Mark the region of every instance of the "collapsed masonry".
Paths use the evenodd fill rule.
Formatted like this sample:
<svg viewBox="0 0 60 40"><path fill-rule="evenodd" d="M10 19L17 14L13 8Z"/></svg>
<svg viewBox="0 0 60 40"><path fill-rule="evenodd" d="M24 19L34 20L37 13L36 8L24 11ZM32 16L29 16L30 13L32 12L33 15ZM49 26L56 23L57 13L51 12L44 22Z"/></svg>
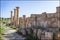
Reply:
<svg viewBox="0 0 60 40"><path fill-rule="evenodd" d="M60 35L60 33L58 33L59 31L58 27L60 27L59 23L60 24L60 6L59 7L56 7L56 12L55 13L46 13L46 12L44 12L42 14L31 14L31 16L30 17L27 17L24 14L23 17L20 17L18 16L19 12L18 11L19 11L19 7L16 7L16 9L14 9L14 16L12 16L12 14L13 12L11 11L11 22L14 25L18 27L19 26L25 28L25 27L31 27L33 31L34 34L33 35L36 36L35 34L36 34L36 28L38 31L37 31L37 37L42 40L53 40L53 33L55 32L55 33L58 33L58 34L56 34L56 37L55 38L60 40L60 36L59 36ZM20 31L22 34L26 34L25 30L23 29L23 30L20 30ZM30 31L30 28L28 29L28 28L26 29L29 34L31 31ZM39 28L37 29L37 27L39 26ZM50 29L49 27L51 27ZM40 27L40 26L42 26ZM33 28L34 27L34 28ZM47 27L47 28L46 27ZM58 38L59 37L59 38Z"/></svg>

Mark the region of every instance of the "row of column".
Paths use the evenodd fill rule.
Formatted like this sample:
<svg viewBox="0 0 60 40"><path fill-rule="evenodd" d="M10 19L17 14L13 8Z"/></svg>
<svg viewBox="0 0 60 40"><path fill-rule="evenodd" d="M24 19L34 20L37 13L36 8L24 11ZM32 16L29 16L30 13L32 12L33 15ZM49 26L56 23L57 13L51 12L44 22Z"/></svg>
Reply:
<svg viewBox="0 0 60 40"><path fill-rule="evenodd" d="M18 26L19 24L19 17L18 19L19 15L19 7L16 7L14 10L14 17L13 15L13 11L11 11L11 23L13 23L13 25Z"/></svg>

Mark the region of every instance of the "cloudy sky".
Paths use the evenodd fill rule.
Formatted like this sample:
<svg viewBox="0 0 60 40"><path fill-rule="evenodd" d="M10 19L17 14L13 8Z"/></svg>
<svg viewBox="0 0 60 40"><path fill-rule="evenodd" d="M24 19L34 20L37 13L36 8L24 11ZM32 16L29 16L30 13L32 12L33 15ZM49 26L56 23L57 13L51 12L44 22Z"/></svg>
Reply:
<svg viewBox="0 0 60 40"><path fill-rule="evenodd" d="M31 15L32 14L41 14L43 12L52 13L56 12L56 7L59 6L59 1L0 1L1 8L0 6L1 12L1 17L9 18L10 16L10 11L14 11L14 9L16 6L20 7L19 10L19 16L26 15L27 17Z"/></svg>

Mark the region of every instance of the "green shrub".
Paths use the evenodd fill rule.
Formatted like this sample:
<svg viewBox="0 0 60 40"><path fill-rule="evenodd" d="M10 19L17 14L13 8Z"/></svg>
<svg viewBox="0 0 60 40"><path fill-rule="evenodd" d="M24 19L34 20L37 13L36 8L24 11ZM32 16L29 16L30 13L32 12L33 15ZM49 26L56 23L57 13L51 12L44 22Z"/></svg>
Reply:
<svg viewBox="0 0 60 40"><path fill-rule="evenodd" d="M6 30L2 27L0 27L0 34L3 34L5 31Z"/></svg>
<svg viewBox="0 0 60 40"><path fill-rule="evenodd" d="M18 27L14 26L11 26L11 28L16 29Z"/></svg>
<svg viewBox="0 0 60 40"><path fill-rule="evenodd" d="M0 24L0 40L3 40L3 35L5 31L6 30L2 27L1 26Z"/></svg>
<svg viewBox="0 0 60 40"><path fill-rule="evenodd" d="M0 33L0 40L3 40L3 37Z"/></svg>

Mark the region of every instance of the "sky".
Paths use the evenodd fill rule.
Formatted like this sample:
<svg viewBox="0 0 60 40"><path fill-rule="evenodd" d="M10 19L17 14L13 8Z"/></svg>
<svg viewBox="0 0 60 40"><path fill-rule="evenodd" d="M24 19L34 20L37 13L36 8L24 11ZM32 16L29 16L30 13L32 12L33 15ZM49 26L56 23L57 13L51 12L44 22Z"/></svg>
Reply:
<svg viewBox="0 0 60 40"><path fill-rule="evenodd" d="M59 6L59 1L0 1L1 8L0 6L1 12L1 17L8 18L10 18L11 13L9 12L12 11L13 11L13 15L14 14L14 10L16 7L17 5L19 8L19 17L23 17L21 16L26 15L27 17L31 15L32 14L40 14L44 12L51 13L57 12L56 11L56 7Z"/></svg>

